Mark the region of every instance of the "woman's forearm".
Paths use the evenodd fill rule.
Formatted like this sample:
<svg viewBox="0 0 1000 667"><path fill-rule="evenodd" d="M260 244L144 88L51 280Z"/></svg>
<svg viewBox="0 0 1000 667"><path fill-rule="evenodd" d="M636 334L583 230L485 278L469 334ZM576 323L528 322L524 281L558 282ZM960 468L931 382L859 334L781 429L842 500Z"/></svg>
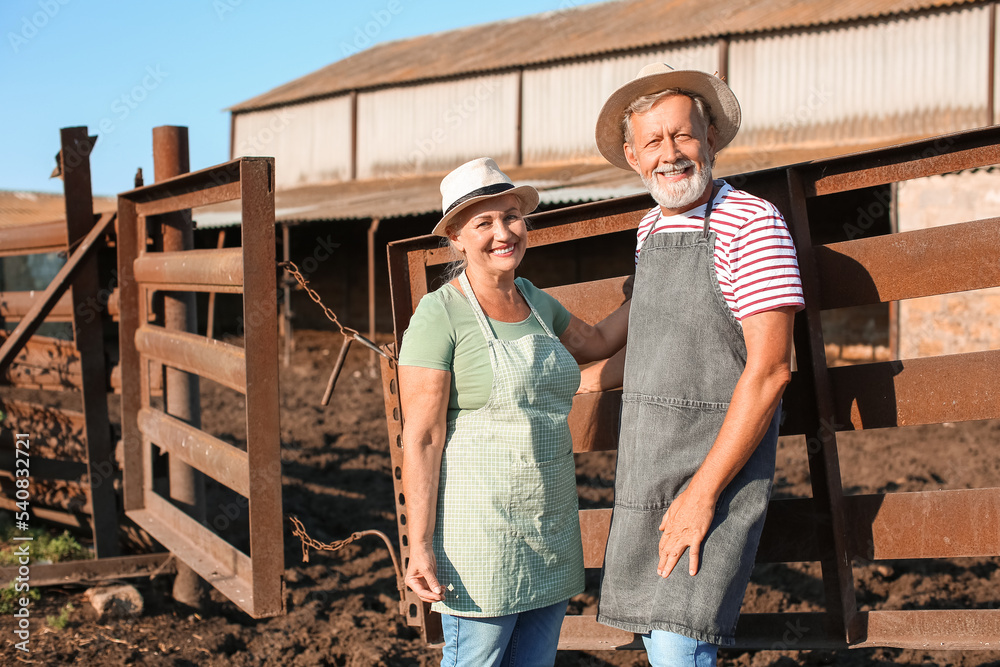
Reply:
<svg viewBox="0 0 1000 667"><path fill-rule="evenodd" d="M626 302L596 325L589 325L573 315L567 328L560 337L560 340L578 362L582 364L610 357L623 348L627 339L627 330L630 308L630 300Z"/></svg>
<svg viewBox="0 0 1000 667"><path fill-rule="evenodd" d="M443 443L435 443L432 437L412 437L408 439L404 428L402 478L402 483L407 519L408 536L412 546L425 546L430 547L434 530Z"/></svg>
<svg viewBox="0 0 1000 667"><path fill-rule="evenodd" d="M433 533L441 463L446 432L446 418L452 375L446 371L409 366L399 366L399 387L403 421L402 444L403 450L402 483L407 519L407 529L411 543L417 546L430 545Z"/></svg>

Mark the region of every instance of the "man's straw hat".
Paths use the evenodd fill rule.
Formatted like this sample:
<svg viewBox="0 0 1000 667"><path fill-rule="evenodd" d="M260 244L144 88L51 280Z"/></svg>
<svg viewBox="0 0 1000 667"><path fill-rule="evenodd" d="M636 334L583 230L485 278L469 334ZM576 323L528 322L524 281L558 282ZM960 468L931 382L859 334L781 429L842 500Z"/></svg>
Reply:
<svg viewBox="0 0 1000 667"><path fill-rule="evenodd" d="M741 122L741 110L737 99L727 84L719 77L695 70L675 70L664 63L653 63L642 68L636 77L614 92L607 100L600 112L596 128L596 142L601 153L612 164L623 169L632 170L625 157L623 147L625 140L621 122L626 110L638 98L673 88L698 94L708 102L717 132L716 150L720 150L731 142L737 133Z"/></svg>

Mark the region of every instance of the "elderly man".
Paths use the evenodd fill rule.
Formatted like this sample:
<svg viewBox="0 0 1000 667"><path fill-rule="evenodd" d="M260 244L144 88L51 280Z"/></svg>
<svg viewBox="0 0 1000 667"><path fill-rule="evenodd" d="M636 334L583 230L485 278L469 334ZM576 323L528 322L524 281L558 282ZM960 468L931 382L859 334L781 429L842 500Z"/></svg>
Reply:
<svg viewBox="0 0 1000 667"><path fill-rule="evenodd" d="M642 635L652 665L714 665L718 645L732 644L739 610L752 567L770 493L778 428L777 408L789 377L793 314L804 306L794 246L780 212L770 203L711 178L716 154L734 138L740 126L740 105L729 87L716 76L654 63L610 96L599 115L596 134L601 153L614 165L637 172L658 205L639 223L634 290L630 306L627 350L603 366L588 369L583 388L624 386L613 519L606 552L598 621Z"/></svg>

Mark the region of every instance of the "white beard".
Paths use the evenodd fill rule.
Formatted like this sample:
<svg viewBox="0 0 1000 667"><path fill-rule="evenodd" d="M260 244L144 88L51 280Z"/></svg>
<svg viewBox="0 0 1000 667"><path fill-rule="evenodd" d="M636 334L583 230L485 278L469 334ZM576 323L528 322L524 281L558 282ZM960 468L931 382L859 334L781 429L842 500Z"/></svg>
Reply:
<svg viewBox="0 0 1000 667"><path fill-rule="evenodd" d="M682 209L697 201L704 194L712 179L712 169L707 160L703 160L703 167L694 171L690 177L674 183L660 183L655 174L684 168L695 165L691 160L681 159L669 166L658 167L649 179L642 175L642 181L653 198L661 207L671 210Z"/></svg>

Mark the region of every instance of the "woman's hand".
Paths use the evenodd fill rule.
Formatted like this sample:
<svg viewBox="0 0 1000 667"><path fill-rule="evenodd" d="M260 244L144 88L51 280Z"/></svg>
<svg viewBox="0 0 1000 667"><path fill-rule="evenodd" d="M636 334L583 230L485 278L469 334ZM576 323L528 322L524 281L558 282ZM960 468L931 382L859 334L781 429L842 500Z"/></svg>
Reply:
<svg viewBox="0 0 1000 667"><path fill-rule="evenodd" d="M577 394L600 392L618 388L623 385L625 354L627 348L623 348L610 359L599 361L581 370L581 383L578 389Z"/></svg>
<svg viewBox="0 0 1000 667"><path fill-rule="evenodd" d="M436 560L430 547L419 546L414 545L410 551L408 566L404 580L406 585L417 594L421 600L430 603L444 600L444 590L438 581L436 575Z"/></svg>

